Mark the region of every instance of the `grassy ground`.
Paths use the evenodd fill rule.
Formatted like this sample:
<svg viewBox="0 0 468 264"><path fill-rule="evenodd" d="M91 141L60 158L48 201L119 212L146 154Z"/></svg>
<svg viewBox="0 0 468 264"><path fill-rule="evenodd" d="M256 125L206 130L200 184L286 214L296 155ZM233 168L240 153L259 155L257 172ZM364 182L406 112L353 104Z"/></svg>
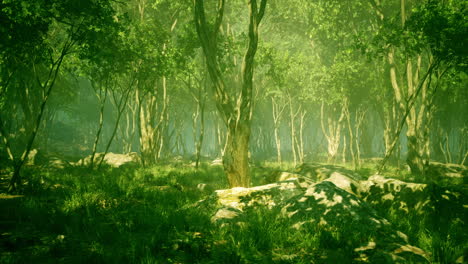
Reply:
<svg viewBox="0 0 468 264"><path fill-rule="evenodd" d="M166 165L143 169L132 167L117 169L107 168L94 172L83 168L74 168L62 170L40 170L36 168L27 168L25 174L30 179L22 196L0 196L0 263L312 263L351 263L355 256L353 250L358 242L355 230L318 230L299 231L290 228L291 224L278 216L278 212L262 209L249 212L245 223L241 225L214 226L210 220L210 204L200 207L192 206L198 201L211 195L213 190L228 187L221 167L203 165L198 171L190 167ZM467 246L465 226L462 220L449 219L436 225L409 214L403 215L390 211L381 211L382 216L395 223L395 227L409 235L412 244L432 253L432 261L440 263L454 263ZM253 184L257 185L265 183L265 177L280 168L273 163L253 169ZM197 188L198 183L208 184L204 191ZM364 175L372 170L364 168L360 173ZM327 260L322 259L325 254L329 256ZM443 229L440 224L447 225Z"/></svg>

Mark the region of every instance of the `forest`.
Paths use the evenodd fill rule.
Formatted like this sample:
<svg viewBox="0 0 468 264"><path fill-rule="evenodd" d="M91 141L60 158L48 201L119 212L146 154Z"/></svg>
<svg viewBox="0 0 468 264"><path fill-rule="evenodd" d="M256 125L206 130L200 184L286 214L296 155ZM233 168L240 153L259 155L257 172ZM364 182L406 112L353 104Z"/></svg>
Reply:
<svg viewBox="0 0 468 264"><path fill-rule="evenodd" d="M468 1L462 0L129 0L0 0L0 263L456 263L468 263L468 184Z"/></svg>

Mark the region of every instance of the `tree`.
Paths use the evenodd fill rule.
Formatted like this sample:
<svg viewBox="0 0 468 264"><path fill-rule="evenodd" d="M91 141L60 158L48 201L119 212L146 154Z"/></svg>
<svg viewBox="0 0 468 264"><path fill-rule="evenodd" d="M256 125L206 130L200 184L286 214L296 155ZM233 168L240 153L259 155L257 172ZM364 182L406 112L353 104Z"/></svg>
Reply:
<svg viewBox="0 0 468 264"><path fill-rule="evenodd" d="M109 1L92 2L60 1L51 1L47 2L39 1L10 1L0 4L2 8L0 12L1 20L0 29L5 37L1 55L5 63L2 67L2 91L12 89L15 85L15 91L35 96L22 97L21 105L24 128L15 123L13 128L24 130L24 144L19 144L20 154L15 154L15 150L9 151L9 157L13 164L13 175L10 181L9 190L14 191L18 189L21 183L20 172L27 159L32 148L43 119L47 103L59 77L65 58L92 43L96 36L103 28L117 26L114 17L114 9ZM16 111L3 111L7 104L2 104L2 117L0 117L0 132L8 150L12 146L9 133L5 128L8 121L3 119L3 113L17 115ZM6 95L11 93L2 93L2 97ZM5 97L0 100L5 101Z"/></svg>
<svg viewBox="0 0 468 264"><path fill-rule="evenodd" d="M261 0L259 7L256 0L248 0L249 18L248 43L241 68L242 74L242 86L236 102L228 95L219 64L218 51L218 36L223 18L225 6L225 0L218 1L216 18L214 24L210 26L205 15L204 1L200 0L194 0L194 15L197 32L206 59L206 63L209 74L212 81L213 90L218 111L224 122L227 128L227 140L226 147L223 158L224 169L231 187L242 186L246 187L250 186L250 176L248 160L248 152L251 129L251 123L253 96L252 94L253 86L254 59L258 44L258 28L265 12L266 4L267 0Z"/></svg>
<svg viewBox="0 0 468 264"><path fill-rule="evenodd" d="M433 119L434 99L446 72L453 67L464 67L462 61L466 54L463 48L463 34L468 30L465 24L459 22L462 16L463 4L457 1L449 1L445 3L430 0L420 2L403 0L398 3L390 1L391 6L384 5L378 1L370 1L380 22L380 30L374 39L376 46L385 48L377 48L388 60L390 79L395 100L403 116L402 120L398 126L391 148L393 151L404 125L406 125L407 149L408 147L407 162L414 174L424 175L429 165L430 151L429 127ZM394 15L388 11L396 7L401 11ZM389 157L391 150L386 156L381 167Z"/></svg>

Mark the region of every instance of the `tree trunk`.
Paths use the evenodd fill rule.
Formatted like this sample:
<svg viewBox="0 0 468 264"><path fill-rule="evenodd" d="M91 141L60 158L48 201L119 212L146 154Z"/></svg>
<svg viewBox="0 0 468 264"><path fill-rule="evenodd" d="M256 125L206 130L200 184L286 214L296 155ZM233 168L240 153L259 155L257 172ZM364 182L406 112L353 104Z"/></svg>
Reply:
<svg viewBox="0 0 468 264"><path fill-rule="evenodd" d="M237 128L231 125L227 132L227 139L226 146L223 158L223 163L227 176L229 183L230 187L250 187L250 177L249 162L248 153L250 132L250 128L244 125L238 126Z"/></svg>
<svg viewBox="0 0 468 264"><path fill-rule="evenodd" d="M342 163L345 164L346 164L347 159L346 158L347 143L347 139L346 135L343 135L343 140L342 155Z"/></svg>
<svg viewBox="0 0 468 264"><path fill-rule="evenodd" d="M349 106L347 102L347 100L344 107L345 110L344 111L346 118L348 126L349 144L349 148L354 169L357 169L357 164L355 152L355 147L354 145L355 139L353 131L353 128L351 124L351 116L349 112Z"/></svg>
<svg viewBox="0 0 468 264"><path fill-rule="evenodd" d="M200 162L201 156L201 152L203 144L204 136L205 125L205 121L204 114L205 104L203 103L201 107L200 127L200 130L197 144L196 149L196 168L198 168Z"/></svg>
<svg viewBox="0 0 468 264"><path fill-rule="evenodd" d="M358 110L360 109L356 110L356 124L355 128L356 130L355 137L356 143L355 141L356 151L357 168L360 168L361 166L361 133L362 135L361 128L366 115L367 110Z"/></svg>
<svg viewBox="0 0 468 264"><path fill-rule="evenodd" d="M154 123L156 108L156 97L152 94L139 95L142 92L137 89L136 96L138 103L138 119L139 132L140 150L142 162L144 166L151 164L156 162L156 157L157 153L156 151L155 134Z"/></svg>
<svg viewBox="0 0 468 264"><path fill-rule="evenodd" d="M383 134L385 151L383 156L388 157L391 164L396 164L398 160L397 155L392 151L392 147L393 141L398 129L397 125L398 111L397 104L394 98L389 98L390 102L393 102L389 105L385 105L388 107L383 107L387 109L383 109L382 121L384 122L384 132ZM397 142L394 143L399 145Z"/></svg>
<svg viewBox="0 0 468 264"><path fill-rule="evenodd" d="M100 139L103 126L104 114L104 110L107 99L108 92L107 85L105 85L104 90L100 87L94 87L97 85L93 84L94 89L99 89L99 92L95 92L99 100L100 104L100 111L98 129L96 133L95 139L90 160L89 168L93 170L94 164L94 159L97 151L97 147Z"/></svg>
<svg viewBox="0 0 468 264"><path fill-rule="evenodd" d="M211 79L217 107L219 113L227 127L227 140L223 160L224 169L227 175L228 181L231 187L243 186L246 187L250 185L250 178L248 158L249 143L251 130L251 122L253 98L252 92L253 86L254 58L257 50L258 42L258 27L265 11L266 4L266 0L261 0L260 7L257 6L256 0L251 0L248 2L249 14L249 26L247 50L245 54L241 68L242 78L242 86L240 92L237 97L237 102L233 102L227 91L217 56L217 35L220 29L223 17L225 0L218 1L217 11L217 15L214 21L213 28L210 29L205 17L204 0L194 0L194 11L196 28L206 60L207 69Z"/></svg>
<svg viewBox="0 0 468 264"><path fill-rule="evenodd" d="M98 170L100 168L105 158L105 156L108 152L111 145L116 134L120 121L122 114L125 109L129 96L131 89L132 91L133 85L133 81L132 83L127 89L121 96L117 104L117 99L115 95L115 91L113 91L112 90L114 103L117 107L117 116L111 136L106 146L103 154L97 166Z"/></svg>
<svg viewBox="0 0 468 264"><path fill-rule="evenodd" d="M216 115L215 119L217 120L216 123L215 127L216 139L216 146L219 151L218 154L217 152L218 157L223 157L226 145L226 134L227 134L222 128L221 121L218 119L220 119L218 115Z"/></svg>
<svg viewBox="0 0 468 264"><path fill-rule="evenodd" d="M302 110L300 113L299 126L299 135L297 140L296 138L296 142L298 153L299 163L302 164L304 163L305 154L304 149L304 139L303 135L304 127L304 121L306 114L307 116L307 112L306 110Z"/></svg>
<svg viewBox="0 0 468 264"><path fill-rule="evenodd" d="M294 113L291 96L289 95L288 94L289 104L290 123L291 139L291 147L293 158L293 165L295 166L297 165L297 161L296 142L296 135L295 120L300 110L300 108L295 112Z"/></svg>
<svg viewBox="0 0 468 264"><path fill-rule="evenodd" d="M340 144L341 136L342 123L344 116L344 107L341 108L341 112L338 118L333 118L329 115L333 114L329 113L326 118L324 112L324 103L322 100L321 109L321 117L320 115L322 132L327 140L328 145L327 146L327 162L334 163L337 155ZM327 127L325 124L325 119L327 120ZM337 113L332 113L335 114Z"/></svg>
<svg viewBox="0 0 468 264"><path fill-rule="evenodd" d="M120 128L119 133L119 137L122 142L122 153L128 153L132 152L132 149L137 126L136 122L138 119L137 114L137 105L135 101L130 100L128 103L124 112L124 119Z"/></svg>
<svg viewBox="0 0 468 264"><path fill-rule="evenodd" d="M281 141L279 133L279 122L281 118L283 112L285 108L285 106L283 103L282 107L279 107L278 104L273 97L271 98L272 102L272 111L274 126L274 134L276 147L277 155L277 161L280 165L282 163L281 150Z"/></svg>
<svg viewBox="0 0 468 264"><path fill-rule="evenodd" d="M429 162L430 151L429 146L429 125L432 120L432 101L440 81L434 89L431 85L432 77L434 69L440 66L439 60L434 61L431 52L418 54L415 56L404 51L402 55L406 58L402 65L405 69L397 70L397 64L395 61L395 47L390 46L387 55L388 62L390 67L390 78L395 100L404 116L402 121L398 127L393 141L391 147L390 154L394 149L400 133L405 123L407 127L407 147L408 149L407 162L413 174L417 174L424 175ZM400 4L401 14L401 28L405 28L407 6L405 0L401 0ZM382 24L384 20L384 15L380 9L381 7L374 3L374 8ZM389 157L389 154L385 156L379 171L381 171ZM445 69L442 73L435 77L439 80L446 71ZM421 79L420 77L423 68L427 69L424 75ZM413 63L416 63L416 69L413 71ZM422 63L423 57L425 64Z"/></svg>
<svg viewBox="0 0 468 264"><path fill-rule="evenodd" d="M205 119L204 115L205 109L205 99L206 97L201 95L201 91L199 94L197 109L197 112L199 112L200 118L200 122L198 139L196 143L196 158L195 167L198 168L200 163L202 146L203 146L204 135L205 125Z"/></svg>
<svg viewBox="0 0 468 264"><path fill-rule="evenodd" d="M8 191L10 192L17 191L21 183L21 176L20 172L28 157L31 150L41 124L41 122L45 109L45 108L58 76L60 68L65 57L70 47L70 46L64 44L61 54L57 60L52 63L49 73L49 78L42 84L38 77L39 84L43 91L43 95L34 124L32 128L31 134L26 144L26 148L19 159L15 159L14 166L14 172L9 184Z"/></svg>

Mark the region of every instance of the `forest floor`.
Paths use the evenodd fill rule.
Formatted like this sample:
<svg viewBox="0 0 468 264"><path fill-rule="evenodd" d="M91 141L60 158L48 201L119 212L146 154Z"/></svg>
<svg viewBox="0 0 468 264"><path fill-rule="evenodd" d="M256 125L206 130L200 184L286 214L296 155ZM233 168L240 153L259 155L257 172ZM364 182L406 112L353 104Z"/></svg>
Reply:
<svg viewBox="0 0 468 264"><path fill-rule="evenodd" d="M315 229L308 231L292 229L275 211L269 211L262 208L249 214L245 225L222 225L211 221L217 204L204 207L196 206L199 201L213 197L214 191L229 188L221 166L213 166L203 162L198 170L180 162L146 168L131 166L116 168L109 167L94 171L81 167L54 169L32 166L25 168L24 174L28 180L21 195L7 195L5 191L8 171L3 170L0 181L0 263L338 263L322 257L322 252L341 252L341 263L372 263L372 259L358 259L357 253L348 247L354 237L346 237L349 231L339 230L332 234ZM452 184L460 191L456 197L463 202L463 207L434 212L422 218L412 214L411 208L403 213L379 208L373 208L394 227L407 235L412 245L428 252L429 261L433 263L463 263L466 259L468 245L466 222L466 208L467 201L466 183ZM282 167L272 163L253 167L253 185L257 186L273 182L271 175L284 171L294 172L294 168ZM409 181L418 179L408 173L391 168L383 174L388 177ZM357 173L366 180L375 169L373 164L365 164ZM450 188L450 181L436 181L429 184ZM428 219L437 217L437 221L424 221ZM391 259L379 263L392 263Z"/></svg>

